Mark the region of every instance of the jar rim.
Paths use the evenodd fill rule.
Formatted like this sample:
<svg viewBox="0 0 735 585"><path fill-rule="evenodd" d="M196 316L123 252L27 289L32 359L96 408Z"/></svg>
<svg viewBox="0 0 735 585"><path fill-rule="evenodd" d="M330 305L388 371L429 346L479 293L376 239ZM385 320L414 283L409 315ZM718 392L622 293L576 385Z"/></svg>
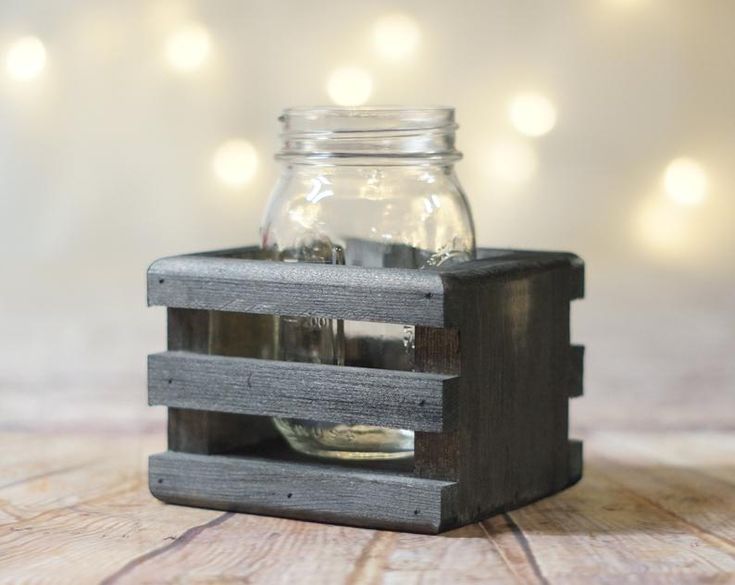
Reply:
<svg viewBox="0 0 735 585"><path fill-rule="evenodd" d="M368 157L391 158L406 160L423 159L454 161L462 156L454 147L454 136L456 128L454 107L444 106L428 106L380 105L376 106L299 106L284 109L279 119L282 124L281 136L284 146L275 158L290 160L300 159L307 163L314 159L322 160L332 157L348 165L352 157Z"/></svg>
<svg viewBox="0 0 735 585"><path fill-rule="evenodd" d="M457 128L454 119L454 107L444 106L376 105L378 106L297 106L284 109L279 119L284 125L283 133L314 132L322 131L337 132L406 130L411 129Z"/></svg>
<svg viewBox="0 0 735 585"><path fill-rule="evenodd" d="M395 112L418 111L435 111L437 110L454 111L454 107L442 105L407 105L399 104L393 105L386 104L382 105L367 105L351 106L329 105L297 106L292 106L284 108L283 113L325 112L348 113L355 112Z"/></svg>

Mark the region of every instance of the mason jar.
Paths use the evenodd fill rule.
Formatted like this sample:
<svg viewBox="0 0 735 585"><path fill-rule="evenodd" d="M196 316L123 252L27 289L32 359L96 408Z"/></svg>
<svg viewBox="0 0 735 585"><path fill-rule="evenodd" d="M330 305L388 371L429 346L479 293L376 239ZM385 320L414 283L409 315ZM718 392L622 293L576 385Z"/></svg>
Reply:
<svg viewBox="0 0 735 585"><path fill-rule="evenodd" d="M279 119L282 125L282 148L276 157L283 169L268 202L261 228L261 244L271 259L288 262L313 262L390 268L399 267L426 270L475 258L475 240L473 222L467 200L453 167L462 156L455 148L456 123L452 107L304 107L285 110ZM409 370L413 368L413 326L290 316L276 318L274 357L280 360ZM297 419L274 419L277 428L294 450L310 455L340 459L392 459L410 457L413 453L413 432L408 430Z"/></svg>

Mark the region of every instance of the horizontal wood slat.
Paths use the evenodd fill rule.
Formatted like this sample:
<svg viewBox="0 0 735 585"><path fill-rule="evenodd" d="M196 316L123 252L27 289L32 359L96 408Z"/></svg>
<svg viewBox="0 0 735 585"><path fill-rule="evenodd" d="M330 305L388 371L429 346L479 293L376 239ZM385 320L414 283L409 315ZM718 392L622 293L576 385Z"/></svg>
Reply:
<svg viewBox="0 0 735 585"><path fill-rule="evenodd" d="M442 507L452 506L456 483L384 472L368 471L332 465L271 460L255 457L238 457L166 452L151 456L149 463L149 485L154 496L170 503L345 524L432 533L438 532L442 527Z"/></svg>
<svg viewBox="0 0 735 585"><path fill-rule="evenodd" d="M569 299L581 298L584 293L584 262L571 253L484 249L478 249L477 260L430 270L420 270L404 268L374 268L326 264L281 262L265 260L262 251L255 247L241 248L165 258L155 261L148 270L148 304L180 308L265 314L329 317L339 319L445 327L457 326L461 318L461 308L446 302L447 291L459 282L519 278L531 272L564 268L569 270Z"/></svg>
<svg viewBox="0 0 735 585"><path fill-rule="evenodd" d="M154 262L148 270L148 304L182 308L281 315L330 317L339 319L434 326L444 326L444 291L441 278L437 272L395 268L391 269L305 263L292 263L200 255L165 258Z"/></svg>
<svg viewBox="0 0 735 585"><path fill-rule="evenodd" d="M149 404L197 410L299 418L349 424L367 424L432 432L451 430L455 422L457 377L449 375L242 358L174 351L150 355L148 359Z"/></svg>

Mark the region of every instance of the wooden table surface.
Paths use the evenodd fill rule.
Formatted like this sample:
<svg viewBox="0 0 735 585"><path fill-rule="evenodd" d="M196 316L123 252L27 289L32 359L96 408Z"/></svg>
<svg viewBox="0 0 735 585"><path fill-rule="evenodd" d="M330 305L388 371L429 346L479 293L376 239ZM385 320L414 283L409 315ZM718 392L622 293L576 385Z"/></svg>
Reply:
<svg viewBox="0 0 735 585"><path fill-rule="evenodd" d="M584 480L568 491L519 510L436 537L335 526L164 505L151 497L146 486L146 455L164 448L162 427L155 423L125 432L90 425L86 427L0 433L0 583L153 583L158 582L229 583L469 583L474 582L581 583L629 581L647 583L681 581L729 582L735 578L735 439L731 433L714 431L646 432L601 432L585 434L586 464Z"/></svg>
<svg viewBox="0 0 735 585"><path fill-rule="evenodd" d="M518 510L437 537L371 530L164 505L150 496L146 484L147 455L165 449L163 410L146 408L143 375L112 377L103 371L80 380L45 376L25 383L0 374L0 583L334 583L443 584L466 583L610 583L735 582L735 438L732 351L734 343L732 314L723 319L721 309L702 325L702 317L677 315L681 325L691 322L686 341L674 335L659 336L656 322L610 319L594 322L594 331L605 331L592 344L593 328L582 321L580 340L588 342L587 395L572 404L573 436L585 440L585 469L583 481L565 492ZM660 312L660 323L671 323L670 312Z"/></svg>

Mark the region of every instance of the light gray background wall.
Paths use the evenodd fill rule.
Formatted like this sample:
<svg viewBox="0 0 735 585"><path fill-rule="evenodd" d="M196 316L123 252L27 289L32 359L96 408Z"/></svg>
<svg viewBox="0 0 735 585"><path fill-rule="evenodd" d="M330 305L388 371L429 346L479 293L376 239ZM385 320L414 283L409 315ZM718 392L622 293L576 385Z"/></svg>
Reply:
<svg viewBox="0 0 735 585"><path fill-rule="evenodd" d="M0 70L0 400L23 404L28 418L47 408L37 389L51 385L70 395L69 411L57 413L61 422L74 420L73 397L81 392L108 392L111 405L122 410L143 400L145 353L163 348L164 313L145 307L144 273L148 262L161 255L255 242L262 208L278 170L270 155L278 148L276 115L287 105L330 103L325 87L330 71L343 64L360 65L374 76L373 104L445 104L455 106L461 127L458 142L466 157L457 168L474 208L480 245L573 249L588 261L588 299L575 308L574 339L588 345L588 398L574 406L576 424L585 425L585 413L593 408L612 419L634 417L642 409L659 408L664 425L668 406L690 401L692 426L709 410L724 424L732 423L735 332L733 204L735 132L735 3L725 0L658 0L333 2L235 1L184 2L7 0L0 5L0 49L4 54L18 36L32 34L43 40L49 56L40 78L23 85ZM167 35L186 19L202 23L212 36L212 52L202 69L189 76L173 72L161 54ZM402 63L385 63L372 50L371 29L377 19L396 10L411 16L422 30L416 53ZM544 93L555 103L559 121L550 133L538 139L522 139L506 121L509 97L526 88ZM710 185L702 205L681 210L665 198L660 179L669 161L683 154L697 159L706 170ZM246 187L235 191L219 184L211 170L212 152L229 137L247 138L258 151L257 173ZM530 181L511 189L488 174L490 144L505 138L524 141L535 151L539 168ZM640 214L648 203L675 209L661 221ZM651 246L651 233L665 233L659 246ZM711 372L707 386L697 384L703 371Z"/></svg>

